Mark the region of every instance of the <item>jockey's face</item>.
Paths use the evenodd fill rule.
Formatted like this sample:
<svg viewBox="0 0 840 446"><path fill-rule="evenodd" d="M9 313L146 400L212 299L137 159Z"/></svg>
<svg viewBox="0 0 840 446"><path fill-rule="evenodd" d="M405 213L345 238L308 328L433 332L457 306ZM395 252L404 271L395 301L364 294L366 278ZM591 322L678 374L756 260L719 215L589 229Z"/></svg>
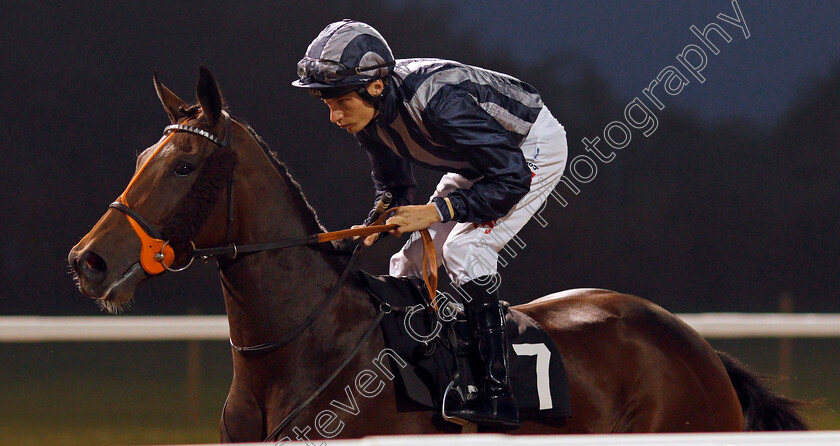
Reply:
<svg viewBox="0 0 840 446"><path fill-rule="evenodd" d="M336 124L350 133L355 134L367 126L376 115L377 111L373 105L365 101L355 92L351 92L340 97L322 100L330 108L330 121ZM367 89L370 94L375 96L380 95L384 86L382 80L376 80L367 85Z"/></svg>

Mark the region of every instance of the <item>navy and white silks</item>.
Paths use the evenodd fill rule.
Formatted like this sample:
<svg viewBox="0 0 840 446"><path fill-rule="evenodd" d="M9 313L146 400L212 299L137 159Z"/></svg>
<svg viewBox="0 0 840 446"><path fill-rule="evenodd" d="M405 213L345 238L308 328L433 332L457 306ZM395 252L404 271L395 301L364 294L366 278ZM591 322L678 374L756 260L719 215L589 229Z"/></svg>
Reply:
<svg viewBox="0 0 840 446"><path fill-rule="evenodd" d="M434 224L430 228L440 259L456 286L483 275L495 275L498 252L539 209L560 178L566 163L567 148L564 128L551 116L534 87L507 75L442 59L407 59L397 61L380 107L380 114L364 129L356 134L357 141L368 152L377 199L387 191L393 195L392 206L410 205L416 188L411 163L446 172L432 197L449 197L453 209L452 222ZM423 255L416 232L391 260L391 276L419 275Z"/></svg>

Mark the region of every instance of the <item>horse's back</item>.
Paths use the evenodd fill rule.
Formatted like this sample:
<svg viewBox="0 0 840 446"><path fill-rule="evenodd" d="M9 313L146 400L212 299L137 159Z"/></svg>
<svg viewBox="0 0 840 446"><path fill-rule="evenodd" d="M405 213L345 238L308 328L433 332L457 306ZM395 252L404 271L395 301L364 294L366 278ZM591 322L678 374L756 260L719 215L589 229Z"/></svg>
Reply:
<svg viewBox="0 0 840 446"><path fill-rule="evenodd" d="M723 365L714 350L699 334L671 313L642 298L600 289L577 289L552 294L515 307L535 320L550 334L563 357L571 387L572 417L565 430L574 432L738 431L742 429L743 419L739 402Z"/></svg>

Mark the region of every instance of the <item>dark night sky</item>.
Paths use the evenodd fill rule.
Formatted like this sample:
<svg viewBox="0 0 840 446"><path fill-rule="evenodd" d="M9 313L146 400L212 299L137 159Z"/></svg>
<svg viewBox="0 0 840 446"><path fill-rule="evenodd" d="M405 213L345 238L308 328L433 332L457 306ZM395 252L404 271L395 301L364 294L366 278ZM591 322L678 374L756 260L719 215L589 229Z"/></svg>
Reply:
<svg viewBox="0 0 840 446"><path fill-rule="evenodd" d="M504 71L551 91L552 82L534 67L552 57L593 63L598 89L579 99L572 90L557 90L545 101L569 129L572 154L582 152L580 138L599 131L666 66L677 64L674 56L688 44L698 42L688 29L717 21L734 39L708 60L705 85L694 81L678 96L666 98L666 112L681 112L653 138L625 151L622 160L606 169L567 210L552 209L552 234L529 227L522 237L532 243L506 277L525 277L537 270L548 255L560 257L566 269L533 286L535 293L582 286L613 288L642 295L677 311L769 310L775 308L781 274L750 265L747 277L723 272L726 263L752 262L759 248L782 242L762 236L730 251L733 234L765 228L788 211L792 227L813 217L824 204L814 195L801 200L812 215L772 207L781 186L741 198L737 190L695 190L669 183L677 173L688 177L711 173L689 162L713 163L718 185L741 173L737 162L720 163L715 154L682 152L684 142L702 137L713 127L725 138L720 150L752 144L757 129L767 129L757 144L770 144L776 134L771 126L786 115L806 88L840 62L840 1L775 2L738 0L751 34L746 40L738 29L715 18L719 12L734 17L731 1L530 1L472 0L423 2L388 0L360 12L351 2L203 2L78 2L72 3L0 1L0 95L0 191L2 243L0 259L0 314L97 314L97 308L78 293L66 272L66 252L95 222L132 176L135 153L155 142L167 121L154 94L150 75L157 70L166 84L185 99L192 100L198 65L204 63L215 73L235 114L245 117L289 165L329 230L341 229L362 220L370 205L369 165L352 137L329 125L325 107L288 85L295 78L295 64L313 37L328 23L346 17L369 21L386 36L398 57L445 57ZM183 311L207 301L192 290L199 283L219 293L212 267L145 284L132 314ZM655 202L641 214L618 214L630 191L653 200L667 193L701 197L741 219L713 226L704 212L686 212L682 227L655 228L672 202ZM799 252L774 261L782 272L804 283L812 279L828 288L840 251L823 255L819 274L803 262L828 244L817 240ZM678 262L647 256L640 272L622 269L621 249L653 253L701 234L712 241L720 229L720 241ZM712 297L693 300L689 275L705 274L708 254L736 256L719 261ZM811 167L840 168L840 160L800 159L799 152L765 161L760 146L745 159L788 167L789 159L801 164L807 178ZM605 240L601 233L607 220L615 227L652 228L676 241L671 244L628 231L628 240ZM643 273L676 285L686 276L685 297L671 299L670 288L632 282ZM376 272L384 272L384 262L399 243L381 244L368 265ZM814 299L810 308L840 310L836 293ZM752 300L727 301L727 289L740 296L757 284L762 291ZM421 176L419 198L428 195L437 175ZM777 173L756 162L756 184ZM214 295L204 311L222 312L221 299ZM614 248L615 255L598 264L597 254ZM826 154L838 152L835 138L828 141ZM820 221L816 228L834 228L833 221Z"/></svg>
<svg viewBox="0 0 840 446"><path fill-rule="evenodd" d="M642 0L634 1L564 1L540 0L513 2L502 0L459 0L457 4L459 26L480 30L477 34L485 44L511 52L523 62L535 61L554 50L575 50L591 58L623 99L637 96L664 66L677 63L673 58L686 44L699 42L689 29L692 24L702 30L711 21L719 23L734 38L730 43L721 45L721 54L711 57L704 72L708 80L704 86L693 85L678 97L674 104L695 109L702 117L713 120L742 114L761 123L776 119L790 103L799 88L817 74L825 74L831 64L840 58L840 1L762 1L740 0L738 4L751 35L746 40L739 29L716 18L718 13L736 17L731 1Z"/></svg>

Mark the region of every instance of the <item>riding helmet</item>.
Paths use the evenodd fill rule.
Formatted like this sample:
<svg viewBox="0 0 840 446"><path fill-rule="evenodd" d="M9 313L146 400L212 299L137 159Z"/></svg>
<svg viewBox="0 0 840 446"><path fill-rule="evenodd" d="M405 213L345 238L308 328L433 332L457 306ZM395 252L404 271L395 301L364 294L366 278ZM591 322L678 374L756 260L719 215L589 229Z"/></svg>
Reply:
<svg viewBox="0 0 840 446"><path fill-rule="evenodd" d="M297 71L299 79L293 82L293 86L310 89L310 93L317 97L324 98L336 97L357 90L362 98L371 102L377 102L379 98L370 97L365 87L368 83L377 79L387 79L395 63L393 53L384 38L371 25L348 19L329 24L310 44L303 59L298 62Z"/></svg>

